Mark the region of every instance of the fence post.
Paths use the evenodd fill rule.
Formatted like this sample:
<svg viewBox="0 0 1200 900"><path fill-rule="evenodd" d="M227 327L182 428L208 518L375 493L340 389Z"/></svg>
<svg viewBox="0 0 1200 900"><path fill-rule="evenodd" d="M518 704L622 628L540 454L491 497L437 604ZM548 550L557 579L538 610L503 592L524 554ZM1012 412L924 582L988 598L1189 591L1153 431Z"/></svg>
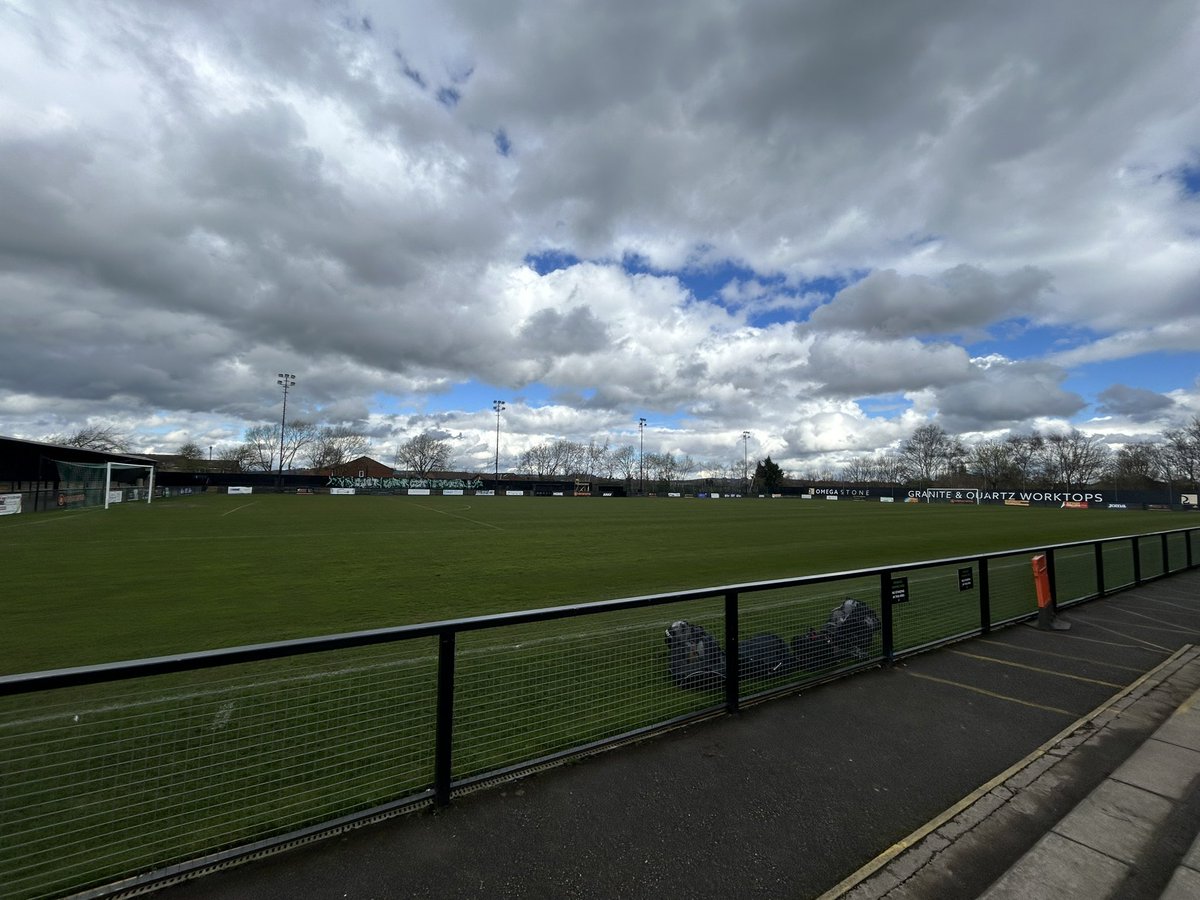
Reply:
<svg viewBox="0 0 1200 900"><path fill-rule="evenodd" d="M990 592L988 566L988 558L980 558L978 562L979 570L979 590L981 634L987 635L990 631Z"/></svg>
<svg viewBox="0 0 1200 900"><path fill-rule="evenodd" d="M892 604L892 572L888 570L881 573L880 578L880 598L882 655L889 665L894 662L894 642Z"/></svg>
<svg viewBox="0 0 1200 900"><path fill-rule="evenodd" d="M738 713L740 704L739 649L739 613L738 594L735 590L725 593L725 643L726 669L725 688L727 713Z"/></svg>
<svg viewBox="0 0 1200 900"><path fill-rule="evenodd" d="M1141 585L1142 581L1141 572L1139 537L1135 535L1131 538L1132 548L1134 585Z"/></svg>
<svg viewBox="0 0 1200 900"><path fill-rule="evenodd" d="M455 659L456 634L453 630L439 632L434 780L434 803L439 806L446 806L450 801L452 775Z"/></svg>
<svg viewBox="0 0 1200 900"><path fill-rule="evenodd" d="M1103 541L1097 541L1094 546L1095 560L1095 570L1097 590L1097 598L1101 598L1105 596L1106 591L1105 586L1103 553Z"/></svg>
<svg viewBox="0 0 1200 900"><path fill-rule="evenodd" d="M1169 558L1169 552L1168 535L1165 531L1161 536L1162 564L1162 574L1165 576L1171 573Z"/></svg>
<svg viewBox="0 0 1200 900"><path fill-rule="evenodd" d="M1049 584L1051 607L1057 614L1057 583L1056 578L1055 555L1053 548L1049 548L1043 552L1046 556L1047 572L1047 576Z"/></svg>

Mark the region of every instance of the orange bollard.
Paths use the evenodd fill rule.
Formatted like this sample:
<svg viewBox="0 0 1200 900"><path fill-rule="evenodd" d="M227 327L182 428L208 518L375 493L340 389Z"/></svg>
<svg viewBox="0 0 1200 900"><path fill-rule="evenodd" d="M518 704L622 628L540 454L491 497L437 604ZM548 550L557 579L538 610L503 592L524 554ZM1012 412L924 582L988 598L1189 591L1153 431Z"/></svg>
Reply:
<svg viewBox="0 0 1200 900"><path fill-rule="evenodd" d="M1042 630L1070 630L1070 623L1056 620L1056 611L1051 590L1046 556L1042 553L1032 557L1032 563L1038 607L1038 618L1037 627Z"/></svg>

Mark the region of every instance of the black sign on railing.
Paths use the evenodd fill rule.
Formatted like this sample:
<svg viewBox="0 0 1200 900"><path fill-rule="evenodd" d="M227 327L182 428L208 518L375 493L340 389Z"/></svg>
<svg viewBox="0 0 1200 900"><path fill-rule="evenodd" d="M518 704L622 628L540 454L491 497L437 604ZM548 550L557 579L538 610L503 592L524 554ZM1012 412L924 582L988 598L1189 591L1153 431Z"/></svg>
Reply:
<svg viewBox="0 0 1200 900"><path fill-rule="evenodd" d="M909 600L908 581L908 577L895 577L891 579L890 592L890 599L892 604L904 603Z"/></svg>
<svg viewBox="0 0 1200 900"><path fill-rule="evenodd" d="M958 569L958 579L960 592L974 589L973 567L966 567Z"/></svg>

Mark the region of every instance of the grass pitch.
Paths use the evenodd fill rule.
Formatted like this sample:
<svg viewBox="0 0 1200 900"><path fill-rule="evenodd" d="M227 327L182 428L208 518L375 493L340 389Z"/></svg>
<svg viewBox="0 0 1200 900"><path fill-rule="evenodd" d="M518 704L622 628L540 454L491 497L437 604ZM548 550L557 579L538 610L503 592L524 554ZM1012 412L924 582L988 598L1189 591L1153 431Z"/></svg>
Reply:
<svg viewBox="0 0 1200 900"><path fill-rule="evenodd" d="M1184 527L1200 520L1196 514L786 500L718 500L589 498L234 495L211 494L158 503L0 519L0 544L5 550L5 627L0 634L0 674L32 671L677 590L770 579Z"/></svg>
<svg viewBox="0 0 1200 900"><path fill-rule="evenodd" d="M5 674L693 588L708 587L1195 526L1200 516L1153 513L809 501L451 497L212 496L0 520L6 574L0 652ZM431 785L436 714L437 639L420 638L384 645L0 699L0 801L11 842L0 842L0 880L17 896L54 896L277 835L418 793ZM664 622L685 617L724 635L721 596L671 605L462 633L455 654L452 778L460 782L719 704L721 691L682 691L667 677ZM896 647L912 648L978 627L978 593L961 591L957 565L908 572L913 601L893 607ZM847 594L878 598L877 576L766 591L741 598L741 633L804 634ZM1027 558L1019 553L989 565L993 622L1032 611L1032 582ZM1077 598L1094 591L1094 551L1087 547L1057 555L1060 582ZM1129 542L1104 550L1110 588L1131 579L1132 551ZM1155 542L1144 542L1143 572L1154 575ZM798 675L748 685L747 690L769 688ZM805 673L815 678L839 665L830 661ZM1172 537L1173 560L1185 545Z"/></svg>

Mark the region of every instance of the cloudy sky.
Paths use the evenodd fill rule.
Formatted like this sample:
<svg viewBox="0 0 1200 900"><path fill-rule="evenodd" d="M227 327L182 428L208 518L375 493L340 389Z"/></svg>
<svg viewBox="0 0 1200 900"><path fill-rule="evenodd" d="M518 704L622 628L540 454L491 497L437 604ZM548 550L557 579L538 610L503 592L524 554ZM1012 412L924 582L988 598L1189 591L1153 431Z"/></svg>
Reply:
<svg viewBox="0 0 1200 900"><path fill-rule="evenodd" d="M503 399L501 467L530 445L559 438L636 445L643 416L645 448L727 463L768 453L793 474L893 447L927 421L970 439L1072 427L1120 441L1153 437L1200 414L1200 20L1195 0L1024 2L796 0L635 0L160 2L0 0L0 434L37 439L98 423L130 433L141 451L171 452L186 441L219 448L281 415L277 372L296 374L287 414L364 430L386 463L399 442L429 429L448 439L463 469L490 470L495 450L494 399Z"/></svg>

